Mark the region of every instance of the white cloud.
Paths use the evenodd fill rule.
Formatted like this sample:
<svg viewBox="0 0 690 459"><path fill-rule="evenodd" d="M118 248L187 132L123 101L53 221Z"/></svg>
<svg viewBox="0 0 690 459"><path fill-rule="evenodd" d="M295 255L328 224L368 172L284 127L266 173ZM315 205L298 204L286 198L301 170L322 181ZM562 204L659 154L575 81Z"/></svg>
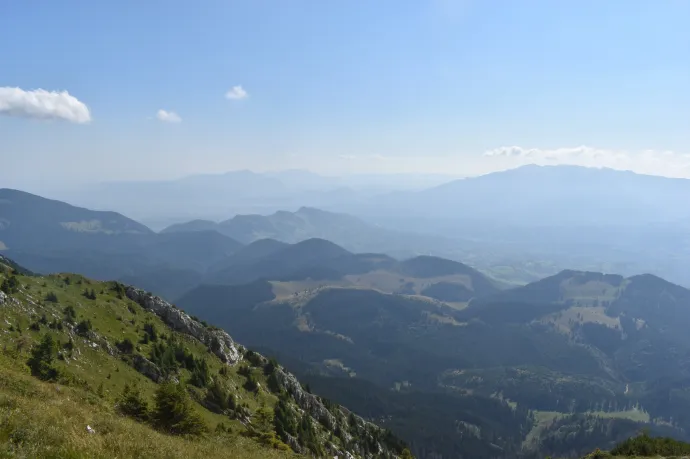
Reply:
<svg viewBox="0 0 690 459"><path fill-rule="evenodd" d="M182 121L179 115L172 111L168 111L161 109L156 113L156 118L161 121L171 123L179 123Z"/></svg>
<svg viewBox="0 0 690 459"><path fill-rule="evenodd" d="M550 149L532 148L525 148L517 146L505 146L486 151L484 156L503 163L507 163L512 166L527 164L554 165L575 165L591 167L603 167L622 170L630 170L638 173L669 176L670 177L690 177L690 155L666 150L650 150L632 151L597 148L582 145L575 147L562 147Z"/></svg>
<svg viewBox="0 0 690 459"><path fill-rule="evenodd" d="M0 87L0 114L11 116L41 119L57 119L82 124L90 122L91 118L90 112L87 106L76 98L72 96L66 91L48 91L41 89L26 91L16 87Z"/></svg>
<svg viewBox="0 0 690 459"><path fill-rule="evenodd" d="M226 98L232 100L239 100L247 98L249 95L246 90L243 89L241 85L236 85L231 88L225 95Z"/></svg>

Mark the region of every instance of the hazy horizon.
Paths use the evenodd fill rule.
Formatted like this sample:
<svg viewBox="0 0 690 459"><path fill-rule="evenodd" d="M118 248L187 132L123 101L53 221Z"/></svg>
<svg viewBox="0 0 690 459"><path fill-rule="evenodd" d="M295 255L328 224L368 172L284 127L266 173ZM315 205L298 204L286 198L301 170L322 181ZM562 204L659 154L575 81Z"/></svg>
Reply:
<svg viewBox="0 0 690 459"><path fill-rule="evenodd" d="M511 3L439 0L407 4L392 1L302 5L208 2L193 7L175 3L120 2L116 4L48 3L37 9L20 2L6 7L0 22L0 42L13 44L5 48L5 65L0 72L0 143L3 163L0 173L1 185L28 189L37 184L59 186L115 180L169 179L188 175L246 169L257 171L303 169L326 175L354 173L441 173L456 176L477 175L527 164L568 164L626 169L654 175L690 177L690 145L685 122L690 116L690 62L677 56L687 54L690 34L683 19L690 15L690 4L681 2L580 2L570 5L548 2Z"/></svg>

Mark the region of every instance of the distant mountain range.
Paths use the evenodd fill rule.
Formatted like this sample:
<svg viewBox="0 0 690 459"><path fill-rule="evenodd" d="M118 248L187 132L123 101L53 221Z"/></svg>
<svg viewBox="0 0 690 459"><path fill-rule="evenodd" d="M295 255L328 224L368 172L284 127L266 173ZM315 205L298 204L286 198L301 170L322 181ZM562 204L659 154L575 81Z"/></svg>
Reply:
<svg viewBox="0 0 690 459"><path fill-rule="evenodd" d="M419 192L398 192L372 198L366 202L337 207L341 211L351 213L382 226L407 231L430 233L449 238L473 242L464 246L463 260L501 277L512 271L517 278L533 280L566 268L623 273L629 275L650 272L684 285L690 285L690 266L686 263L690 253L690 207L683 204L690 193L690 180L641 175L630 172L569 166L530 166L455 181Z"/></svg>
<svg viewBox="0 0 690 459"><path fill-rule="evenodd" d="M462 220L468 222L498 222L511 226L557 226L561 225L596 226L683 222L690 223L690 210L677 204L680 196L690 195L690 180L643 175L625 171L569 166L544 166L528 165L510 170L457 180L424 190L394 192L369 200L366 207L375 215L430 217L444 221ZM355 213L364 213L360 205L350 209Z"/></svg>
<svg viewBox="0 0 690 459"><path fill-rule="evenodd" d="M161 233L177 233L207 230L214 230L224 235L246 244L261 239L273 239L288 243L294 243L313 238L327 239L353 252L373 252L386 253L402 258L419 254L437 254L450 252L462 244L449 238L429 236L422 233L403 232L377 226L350 215L324 211L316 208L302 207L295 212L279 211L269 215L239 215L216 224L212 221L196 220L186 223L173 225L161 231Z"/></svg>
<svg viewBox="0 0 690 459"><path fill-rule="evenodd" d="M0 190L0 238L4 254L36 272L66 271L122 280L162 295L211 324L223 328L252 347L280 357L282 362L326 397L351 407L371 419L382 419L397 434L405 438L418 457L496 457L542 457L544 452L555 455L575 455L646 427L686 439L690 428L690 342L686 332L690 327L690 291L652 275L624 276L569 269L513 289L466 264L426 254L396 258L389 253L408 244L442 244L451 239L387 229L352 216L308 208L262 216L236 217L221 223L193 222L157 233L119 214L79 208L13 190ZM677 246L675 255L681 258L684 246Z"/></svg>
<svg viewBox="0 0 690 459"><path fill-rule="evenodd" d="M265 217L256 215L235 217L222 223L198 222L175 226L157 234L144 226L117 213L93 211L14 190L0 190L0 239L4 252L24 265L38 272L79 272L101 279L118 279L141 286L172 300L202 282L237 284L263 278L282 280L330 279L335 280L351 274L362 274L377 270L400 269L398 261L380 251L413 255L410 245L427 243L442 250L442 239L381 229L348 215L331 213L304 207L295 213L281 212ZM471 288L464 292L446 293L449 297L469 299L473 292ZM478 272L466 267L474 276L485 277ZM444 294L431 289L431 296ZM458 290L462 287L434 287ZM273 236L282 240L261 239ZM482 285L496 282L486 279Z"/></svg>
<svg viewBox="0 0 690 459"><path fill-rule="evenodd" d="M527 283L569 269L620 273L627 276L648 272L690 287L690 268L686 262L690 252L690 212L679 202L690 190L687 180L645 176L628 172L567 166L542 167L526 166L517 169L452 182L427 190L369 194L332 199L321 191L306 191L297 197L292 194L290 183L304 179L305 183L324 183L319 178L300 171L272 175L243 172L214 176L190 178L175 182L137 183L112 195L137 205L176 209L181 212L203 208L203 201L252 201L250 212L236 215L228 208L212 220L196 220L166 227L165 233L213 230L245 244L265 237L292 244L310 238L327 239L354 253L384 253L398 259L424 255L434 255L470 264L497 279L514 284ZM164 191L179 186L198 189L190 193ZM278 201L266 198L264 193L281 195ZM279 201L289 195L296 198L289 204ZM243 193L243 189L253 183L251 192ZM251 207L261 201L267 206ZM111 238L110 243L127 238Z"/></svg>
<svg viewBox="0 0 690 459"><path fill-rule="evenodd" d="M355 252L382 252L401 258L422 254L431 254L470 263L497 278L511 282L530 282L568 268L622 273L628 275L651 272L684 285L690 285L690 269L685 261L690 254L690 212L680 202L682 196L690 195L690 180L641 175L630 172L569 166L526 166L516 169L452 181L429 189L379 193L365 197L342 195L336 199L317 200L320 210L305 206L294 212L280 211L270 215L240 215L217 224L210 221L195 221L170 227L165 231L187 231L195 229L213 229L244 242L267 237L287 242L295 242L311 237L327 238ZM302 197L302 205L320 193ZM330 221L317 217L319 212Z"/></svg>
<svg viewBox="0 0 690 459"><path fill-rule="evenodd" d="M358 174L343 176L326 176L303 170L294 170L260 173L244 170L218 174L207 174L193 175L174 180L121 182L110 182L67 190L52 192L62 199L89 208L115 210L144 222L157 230L176 222L197 219L219 220L237 214L269 213L287 209L296 209L302 206L326 207L363 201L382 193L399 190L419 190L447 182L456 177L437 174Z"/></svg>

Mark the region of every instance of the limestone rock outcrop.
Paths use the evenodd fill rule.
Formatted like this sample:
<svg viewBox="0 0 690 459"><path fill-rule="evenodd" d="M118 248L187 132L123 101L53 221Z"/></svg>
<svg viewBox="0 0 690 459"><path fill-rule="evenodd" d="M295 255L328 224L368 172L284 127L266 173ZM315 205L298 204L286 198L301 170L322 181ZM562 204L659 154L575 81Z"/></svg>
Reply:
<svg viewBox="0 0 690 459"><path fill-rule="evenodd" d="M230 365L234 365L242 359L238 346L228 334L222 330L210 328L193 319L187 314L161 298L139 289L130 286L126 288L126 296L144 308L153 312L157 315L169 326L175 330L192 336L208 346L210 350L224 362Z"/></svg>

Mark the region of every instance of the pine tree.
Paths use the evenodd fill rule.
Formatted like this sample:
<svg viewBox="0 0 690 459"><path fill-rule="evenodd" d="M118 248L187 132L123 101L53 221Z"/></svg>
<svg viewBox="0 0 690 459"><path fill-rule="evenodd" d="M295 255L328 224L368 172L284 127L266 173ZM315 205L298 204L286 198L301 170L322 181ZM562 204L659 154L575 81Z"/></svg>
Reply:
<svg viewBox="0 0 690 459"><path fill-rule="evenodd" d="M31 357L28 359L27 364L31 370L32 375L46 381L52 381L56 379L58 375L58 371L53 366L57 353L57 345L51 334L46 333L43 337L39 345L34 347L31 352Z"/></svg>
<svg viewBox="0 0 690 459"><path fill-rule="evenodd" d="M279 442L273 429L274 427L274 413L263 403L254 414L252 421L252 432L259 442L267 446L276 446Z"/></svg>
<svg viewBox="0 0 690 459"><path fill-rule="evenodd" d="M15 276L11 275L9 278L5 278L0 286L0 290L9 295L17 293L19 288L19 282Z"/></svg>
<svg viewBox="0 0 690 459"><path fill-rule="evenodd" d="M45 297L45 301L54 303L58 303L59 301L57 295L53 292L49 292Z"/></svg>
<svg viewBox="0 0 690 459"><path fill-rule="evenodd" d="M149 411L148 402L142 396L139 391L137 386L131 387L127 384L126 384L117 405L119 411L123 414L131 417L139 421L144 422L149 421Z"/></svg>
<svg viewBox="0 0 690 459"><path fill-rule="evenodd" d="M176 384L169 382L160 385L156 391L155 400L155 407L153 413L153 420L156 427L167 433L175 435L198 435L206 431L206 427L200 417L194 410L190 400L184 388L181 384Z"/></svg>

